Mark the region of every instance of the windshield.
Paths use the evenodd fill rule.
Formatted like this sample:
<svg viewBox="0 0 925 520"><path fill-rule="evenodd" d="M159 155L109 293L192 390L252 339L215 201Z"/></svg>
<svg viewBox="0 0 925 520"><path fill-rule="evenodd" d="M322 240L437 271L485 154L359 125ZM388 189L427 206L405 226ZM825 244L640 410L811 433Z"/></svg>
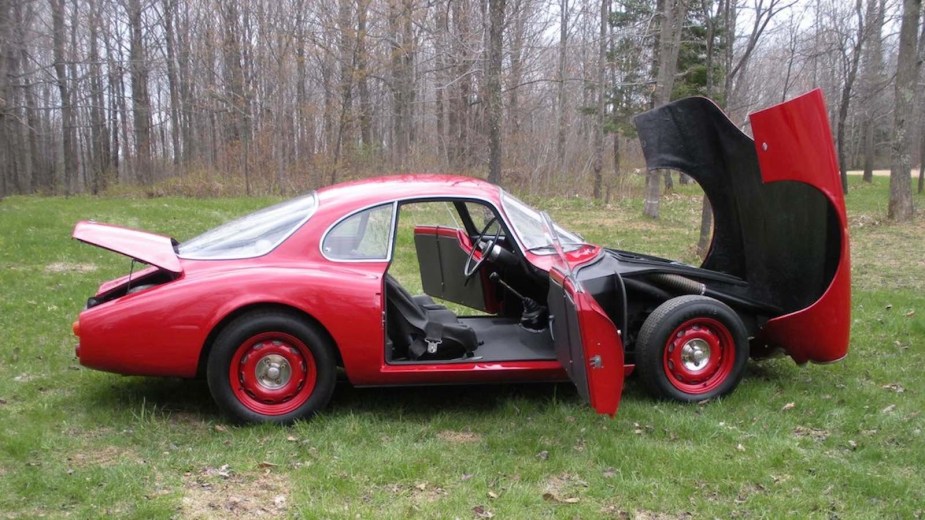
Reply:
<svg viewBox="0 0 925 520"><path fill-rule="evenodd" d="M552 254L556 252L551 237L544 230L542 216L539 212L508 193L502 191L502 203L505 211L515 231L526 249L536 254ZM553 224L564 251L572 251L584 244L583 240L575 234L566 230L557 224Z"/></svg>
<svg viewBox="0 0 925 520"><path fill-rule="evenodd" d="M317 207L315 192L306 195L268 207L215 228L178 246L178 256L189 259L209 260L250 258L263 255L271 251L304 223L314 212Z"/></svg>

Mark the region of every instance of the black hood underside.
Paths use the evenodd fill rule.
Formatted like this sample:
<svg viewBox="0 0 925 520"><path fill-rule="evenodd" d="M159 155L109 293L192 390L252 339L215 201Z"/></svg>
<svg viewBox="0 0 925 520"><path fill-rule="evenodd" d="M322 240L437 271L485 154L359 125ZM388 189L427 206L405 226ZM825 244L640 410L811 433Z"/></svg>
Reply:
<svg viewBox="0 0 925 520"><path fill-rule="evenodd" d="M636 116L635 121L649 169L671 169L684 172L698 182L711 202L714 218L713 242L702 268L739 277L748 283L750 297L790 312L807 307L823 294L833 277L838 264L840 245L840 231L837 214L823 193L811 185L790 181L764 183L753 140L739 130L711 100L689 97Z"/></svg>

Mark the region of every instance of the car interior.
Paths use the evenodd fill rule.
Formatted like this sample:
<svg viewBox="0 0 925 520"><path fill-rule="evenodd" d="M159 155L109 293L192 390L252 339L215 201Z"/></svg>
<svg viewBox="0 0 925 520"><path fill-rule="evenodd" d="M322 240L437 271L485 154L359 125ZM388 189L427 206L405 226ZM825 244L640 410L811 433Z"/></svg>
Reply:
<svg viewBox="0 0 925 520"><path fill-rule="evenodd" d="M546 302L549 282L545 272L537 272L523 258L505 226L489 206L479 201L447 200L443 201L417 201L399 205L392 259L384 279L386 326L386 361L391 364L416 364L548 360L556 359L554 343L550 330Z"/></svg>

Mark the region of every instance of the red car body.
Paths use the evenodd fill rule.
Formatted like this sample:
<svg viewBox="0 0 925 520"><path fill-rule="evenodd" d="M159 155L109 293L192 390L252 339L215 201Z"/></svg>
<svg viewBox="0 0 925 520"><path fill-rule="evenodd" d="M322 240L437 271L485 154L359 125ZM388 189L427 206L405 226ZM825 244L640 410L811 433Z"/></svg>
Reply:
<svg viewBox="0 0 925 520"><path fill-rule="evenodd" d="M580 242L542 214L533 212L492 184L473 178L437 175L405 175L364 180L327 187L297 200L306 218L288 223L282 237L265 218L273 244L233 246L254 253L217 255L184 254L184 246L169 238L105 224L79 222L73 238L126 255L149 266L139 272L102 284L74 325L81 365L127 375L206 377L220 406L239 420L286 422L308 416L323 406L333 388L332 364L340 365L351 384L362 386L557 381L571 379L599 413L616 413L625 376L644 358L653 388L668 387L667 397L696 400L730 391L740 379L745 357L781 348L798 362L838 360L847 353L850 308L847 222L822 96L818 91L751 116L756 142L749 147L761 166L756 183L796 182L821 195L823 222L815 222L818 212L785 226L824 225L814 253L820 259L802 274L789 257L780 262L791 270L776 279L772 272L751 281L749 269L774 270L774 264L758 264L723 241L724 222L737 226L744 218L722 214L726 206L718 200L717 240L702 269ZM401 209L426 200L458 209L458 227L416 226L414 232L424 289L445 299L476 297L486 315L479 318L458 317L444 307L418 298L406 318L390 306L389 277ZM690 107L671 105L639 122L650 167L684 167L684 157L653 148L652 135L667 135L663 124L678 124L671 109L690 115ZM383 218L388 239L372 256L358 253L363 239L339 233L373 211ZM767 290L768 280L793 288L810 275L813 288L794 303ZM478 339L461 353L441 354L439 349L455 343L451 332ZM721 120L714 105L698 99L699 121ZM676 347L662 338L666 325L651 316L664 317L685 343ZM481 210L491 217L480 234L473 215ZM639 340L654 344L649 354L632 349ZM467 276L449 277L464 257ZM226 230L224 241L248 230ZM713 201L710 182L698 178ZM716 195L734 203L734 192ZM727 265L722 259L743 256Z"/></svg>

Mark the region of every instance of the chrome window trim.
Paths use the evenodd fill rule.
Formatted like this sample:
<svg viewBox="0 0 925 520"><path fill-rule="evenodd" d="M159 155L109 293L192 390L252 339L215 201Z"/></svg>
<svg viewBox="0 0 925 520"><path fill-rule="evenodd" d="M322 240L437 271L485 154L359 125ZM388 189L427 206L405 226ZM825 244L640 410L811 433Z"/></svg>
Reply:
<svg viewBox="0 0 925 520"><path fill-rule="evenodd" d="M331 262L342 263L374 263L391 262L392 258L393 242L395 233L397 213L398 200L391 200L377 203L365 206L360 209L353 211L337 220L326 229L318 243L318 249L323 258ZM338 226L345 221L363 212L386 205L392 205L391 219L391 223L387 240L387 252L384 258L359 258L355 259L333 258L327 255L324 250L324 244L330 233Z"/></svg>

